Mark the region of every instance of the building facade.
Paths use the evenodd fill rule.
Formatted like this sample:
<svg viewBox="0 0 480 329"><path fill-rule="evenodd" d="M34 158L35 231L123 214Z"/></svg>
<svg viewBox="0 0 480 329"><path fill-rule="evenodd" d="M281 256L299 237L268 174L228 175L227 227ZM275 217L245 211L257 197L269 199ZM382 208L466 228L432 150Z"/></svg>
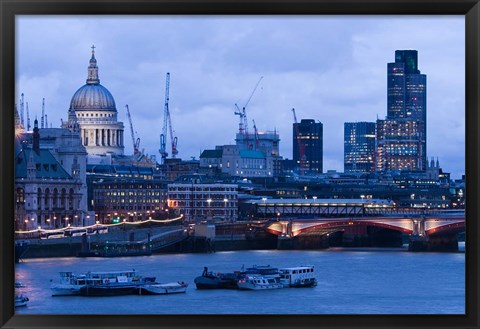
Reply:
<svg viewBox="0 0 480 329"><path fill-rule="evenodd" d="M375 141L376 137L375 130L375 122L346 122L344 125L344 173L373 173L375 170Z"/></svg>
<svg viewBox="0 0 480 329"><path fill-rule="evenodd" d="M323 173L323 123L310 119L302 119L300 123L293 123L293 159L296 164L296 170L302 173L319 174Z"/></svg>
<svg viewBox="0 0 480 329"><path fill-rule="evenodd" d="M162 180L138 178L114 178L112 177L92 182L93 188L93 207L96 219L101 223L115 223L124 221L129 222L143 221L149 219L157 219L167 217L166 209L167 191L167 183Z"/></svg>
<svg viewBox="0 0 480 329"><path fill-rule="evenodd" d="M232 184L210 183L200 179L198 175L192 175L188 179L168 185L168 207L183 214L186 221L192 223L207 220L212 220L216 222L236 222L238 218L238 185Z"/></svg>
<svg viewBox="0 0 480 329"><path fill-rule="evenodd" d="M390 171L425 171L426 168L423 162L426 158L424 146L425 146L425 139L419 137L423 129L423 122L418 120L404 119L388 119L384 120L377 120L377 147L376 169L381 172Z"/></svg>
<svg viewBox="0 0 480 329"><path fill-rule="evenodd" d="M426 75L421 73L418 67L418 52L414 50L396 50L395 55L395 62L387 64L387 115L385 120L377 120L377 148L376 167L377 171L403 170L410 171L425 171L427 167L426 121L427 117L426 98Z"/></svg>
<svg viewBox="0 0 480 329"><path fill-rule="evenodd" d="M124 154L124 126L122 122L118 121L118 115L114 99L109 90L100 84L97 62L94 51L94 47L92 47L92 54L88 69L86 84L76 91L71 100L69 110L69 118L75 116L78 121L82 145L84 145L89 155L102 155L108 153L120 155Z"/></svg>
<svg viewBox="0 0 480 329"><path fill-rule="evenodd" d="M69 131L65 129L46 129L50 132L41 139L37 120L35 120L33 134L29 133L19 136L22 140L16 156L15 167L15 190L16 198L15 229L20 230L29 230L41 228L49 229L73 226L79 226L91 224L93 220L92 214L87 211L85 170L86 150L81 146L78 133Z"/></svg>

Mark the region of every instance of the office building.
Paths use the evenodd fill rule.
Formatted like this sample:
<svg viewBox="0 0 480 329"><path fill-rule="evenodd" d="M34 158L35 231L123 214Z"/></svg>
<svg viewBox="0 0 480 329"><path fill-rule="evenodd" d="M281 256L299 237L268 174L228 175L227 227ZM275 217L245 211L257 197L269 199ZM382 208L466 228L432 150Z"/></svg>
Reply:
<svg viewBox="0 0 480 329"><path fill-rule="evenodd" d="M380 172L396 170L411 171L425 171L427 167L426 153L427 149L426 138L427 134L426 129L426 75L421 73L418 67L418 52L414 50L396 50L395 55L395 62L387 64L387 115L385 120L377 120L377 145L376 168Z"/></svg>
<svg viewBox="0 0 480 329"><path fill-rule="evenodd" d="M375 170L375 122L346 122L344 125L344 173L373 173Z"/></svg>
<svg viewBox="0 0 480 329"><path fill-rule="evenodd" d="M302 119L300 123L293 123L293 159L296 165L296 170L302 174L319 174L323 172L323 123L310 119Z"/></svg>

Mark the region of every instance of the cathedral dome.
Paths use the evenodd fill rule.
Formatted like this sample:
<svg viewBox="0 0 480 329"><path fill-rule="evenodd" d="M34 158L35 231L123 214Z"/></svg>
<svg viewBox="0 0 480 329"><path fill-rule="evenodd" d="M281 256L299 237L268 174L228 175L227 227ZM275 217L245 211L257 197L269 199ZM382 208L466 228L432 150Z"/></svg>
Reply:
<svg viewBox="0 0 480 329"><path fill-rule="evenodd" d="M76 111L81 110L103 110L116 111L115 101L112 95L108 90L100 84L89 84L87 83L76 91L71 100L70 108Z"/></svg>
<svg viewBox="0 0 480 329"><path fill-rule="evenodd" d="M97 110L116 111L115 101L112 95L108 90L108 89L101 85L98 75L98 67L94 52L94 46L92 46L92 55L88 69L88 74L86 84L77 90L73 96L70 103L70 109L77 111L88 110Z"/></svg>

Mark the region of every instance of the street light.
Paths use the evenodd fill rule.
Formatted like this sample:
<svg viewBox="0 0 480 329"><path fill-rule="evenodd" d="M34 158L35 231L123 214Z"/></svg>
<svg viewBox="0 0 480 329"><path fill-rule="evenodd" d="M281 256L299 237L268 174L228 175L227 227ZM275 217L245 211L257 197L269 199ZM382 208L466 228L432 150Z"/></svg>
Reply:
<svg viewBox="0 0 480 329"><path fill-rule="evenodd" d="M264 205L264 219L266 219L266 206L265 206L267 198L266 197L262 197L262 201Z"/></svg>
<svg viewBox="0 0 480 329"><path fill-rule="evenodd" d="M225 204L224 207L224 212L225 220L227 220L227 204L228 200L229 199L225 198L223 200Z"/></svg>
<svg viewBox="0 0 480 329"><path fill-rule="evenodd" d="M208 207L208 211L207 215L210 215L211 217L212 213L210 207L210 205L212 201L213 200L209 198L208 200L207 198ZM208 216L207 217L208 219Z"/></svg>

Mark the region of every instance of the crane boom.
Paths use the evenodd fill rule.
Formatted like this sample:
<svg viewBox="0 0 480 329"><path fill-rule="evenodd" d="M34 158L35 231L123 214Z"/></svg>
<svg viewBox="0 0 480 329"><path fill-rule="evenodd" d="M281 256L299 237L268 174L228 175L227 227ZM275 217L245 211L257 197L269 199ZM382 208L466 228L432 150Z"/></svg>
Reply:
<svg viewBox="0 0 480 329"><path fill-rule="evenodd" d="M254 120L252 120L253 124L255 141L255 149L257 150L259 147L259 140L258 131Z"/></svg>
<svg viewBox="0 0 480 329"><path fill-rule="evenodd" d="M178 153L177 146L177 138L174 134L169 107L169 102L168 103L167 101L166 106L169 128L171 143L171 152L172 158L175 158ZM169 90L170 78L170 73L167 73L168 81L168 88ZM168 102L169 100L169 98L168 97Z"/></svg>
<svg viewBox="0 0 480 329"><path fill-rule="evenodd" d="M171 117L169 110L169 95L170 77L170 73L167 72L166 77L165 99L164 112L164 121L163 126L162 133L160 137L160 149L159 151L162 156L162 159L165 159L168 155L166 148L167 129L169 130L171 142L171 152L172 158L175 158L178 153L177 147L177 143L178 139L174 134Z"/></svg>
<svg viewBox="0 0 480 329"><path fill-rule="evenodd" d="M30 123L29 109L28 102L26 102L26 107L27 123L27 131L30 131L31 126Z"/></svg>
<svg viewBox="0 0 480 329"><path fill-rule="evenodd" d="M24 127L26 127L24 117L24 93L21 94L20 105L20 115L21 125Z"/></svg>
<svg viewBox="0 0 480 329"><path fill-rule="evenodd" d="M245 142L248 149L251 149L253 146L249 144L248 120L247 118L246 109L247 106L250 102L261 81L264 77L262 75L259 80L258 80L247 101L240 111L240 109L236 103L235 106L237 110L238 111L234 111L235 115L239 115L240 122L239 123L239 133L245 135Z"/></svg>
<svg viewBox="0 0 480 329"><path fill-rule="evenodd" d="M301 139L300 140L299 126L294 108L292 108L292 110L294 118L295 129L296 139L298 146L299 161L301 174L303 175L305 170L305 146Z"/></svg>
<svg viewBox="0 0 480 329"><path fill-rule="evenodd" d="M125 105L125 106L127 110L127 114L129 121L131 133L133 149L134 155L137 155L139 152L139 148L140 138L135 139L136 134L134 132L133 124L131 116L128 105L129 104Z"/></svg>
<svg viewBox="0 0 480 329"><path fill-rule="evenodd" d="M167 124L168 126L168 113L169 91L169 85L170 75L168 72L166 75L165 100L164 107L163 120L164 118L163 123L162 132L160 136L160 147L159 152L161 155L162 159L163 159L167 158L168 154L166 150Z"/></svg>

